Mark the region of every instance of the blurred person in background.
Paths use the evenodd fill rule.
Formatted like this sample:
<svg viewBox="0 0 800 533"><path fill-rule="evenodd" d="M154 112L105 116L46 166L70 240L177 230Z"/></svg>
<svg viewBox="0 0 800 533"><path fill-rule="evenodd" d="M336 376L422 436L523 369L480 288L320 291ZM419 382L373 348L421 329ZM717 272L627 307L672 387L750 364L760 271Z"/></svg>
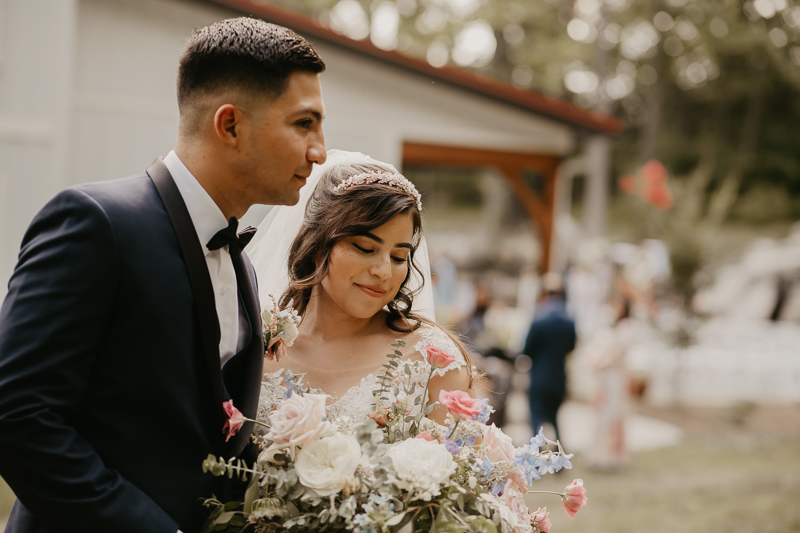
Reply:
<svg viewBox="0 0 800 533"><path fill-rule="evenodd" d="M481 386L485 389L483 395L489 398L489 403L495 409L488 420L492 423L501 428L506 420L505 412L507 395L511 388L514 369L512 361L508 356L505 350L498 346L495 335L487 321L487 315L493 304L491 293L486 287L479 284L475 291L475 308L469 316L458 322L457 329L463 337L466 346L484 372L486 379Z"/></svg>
<svg viewBox="0 0 800 533"><path fill-rule="evenodd" d="M612 326L598 333L594 350L590 352L589 365L595 377L595 389L592 401L595 427L592 444L587 453L588 462L593 468L604 469L612 469L624 467L629 463L630 458L625 439L625 420L628 410L630 391L630 383L625 364L626 354L636 340L636 324L631 318L631 301L623 297L615 297L609 303L612 314Z"/></svg>
<svg viewBox="0 0 800 533"><path fill-rule="evenodd" d="M522 352L531 358L530 381L528 394L532 429L535 434L546 422L553 426L556 440L560 439L557 421L557 413L566 395L566 381L565 358L574 350L577 338L575 323L567 314L565 296L561 275L551 272L544 276L542 282L542 295Z"/></svg>

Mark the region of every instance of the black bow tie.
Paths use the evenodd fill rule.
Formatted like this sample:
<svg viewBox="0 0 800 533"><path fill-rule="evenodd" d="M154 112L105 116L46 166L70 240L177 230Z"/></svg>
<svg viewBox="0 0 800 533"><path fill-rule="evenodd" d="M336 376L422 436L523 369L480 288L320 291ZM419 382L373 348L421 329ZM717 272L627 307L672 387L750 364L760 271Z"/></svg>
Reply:
<svg viewBox="0 0 800 533"><path fill-rule="evenodd" d="M231 256L234 259L240 255L243 249L251 240L256 232L256 228L250 227L237 234L238 221L235 217L231 217L227 227L217 232L207 244L207 248L212 251L217 250L227 245Z"/></svg>

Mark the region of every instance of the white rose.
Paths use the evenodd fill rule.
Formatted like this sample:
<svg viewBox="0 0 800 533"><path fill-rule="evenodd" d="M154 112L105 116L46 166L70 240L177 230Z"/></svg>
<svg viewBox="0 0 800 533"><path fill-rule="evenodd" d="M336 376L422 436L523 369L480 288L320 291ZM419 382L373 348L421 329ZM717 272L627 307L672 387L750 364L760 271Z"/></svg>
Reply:
<svg viewBox="0 0 800 533"><path fill-rule="evenodd" d="M297 325L292 322L288 322L285 326L281 336L286 344L288 346L292 346L294 341L297 337L299 333Z"/></svg>
<svg viewBox="0 0 800 533"><path fill-rule="evenodd" d="M354 475L361 458L361 448L355 437L338 433L330 437L319 439L306 446L299 451L295 463L295 469L302 485L312 489L320 496L326 496L338 492L347 487L352 487L354 480Z"/></svg>
<svg viewBox="0 0 800 533"><path fill-rule="evenodd" d="M436 441L429 441L422 439L408 439L398 444L392 445L386 455L391 458L398 479L400 488L421 493L429 493L432 497L440 494L440 485L451 477L457 467L451 453Z"/></svg>

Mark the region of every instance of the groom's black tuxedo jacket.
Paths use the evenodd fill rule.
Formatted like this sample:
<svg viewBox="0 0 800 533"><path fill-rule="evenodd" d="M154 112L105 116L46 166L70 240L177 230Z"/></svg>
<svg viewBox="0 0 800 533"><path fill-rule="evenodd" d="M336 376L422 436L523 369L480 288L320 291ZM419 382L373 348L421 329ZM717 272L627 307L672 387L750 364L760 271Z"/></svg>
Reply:
<svg viewBox="0 0 800 533"><path fill-rule="evenodd" d="M249 437L250 423L230 443L224 443L222 402L230 397L246 417L255 418L260 382L263 348L254 273L246 258L235 261L240 301L246 309L252 334L246 347L220 370L219 331L213 292L202 249L178 190L162 162L158 159L144 174L113 181L77 186L61 192L41 210L28 229L0 316L0 473L18 496L6 530L13 532L136 532L191 533L199 530L206 515L200 500L213 494L224 497L224 481L202 472L202 462L208 454L231 456L241 453Z"/></svg>

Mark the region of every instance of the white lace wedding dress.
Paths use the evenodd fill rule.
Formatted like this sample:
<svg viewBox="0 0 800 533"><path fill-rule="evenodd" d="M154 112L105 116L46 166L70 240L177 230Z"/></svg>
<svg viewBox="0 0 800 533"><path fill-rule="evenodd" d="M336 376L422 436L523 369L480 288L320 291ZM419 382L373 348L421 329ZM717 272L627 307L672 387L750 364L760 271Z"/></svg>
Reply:
<svg viewBox="0 0 800 533"><path fill-rule="evenodd" d="M425 347L429 345L455 357L455 361L446 367L433 370L436 375L442 376L448 371L462 368L467 364L460 351L447 334L438 328L426 325L417 330L421 339L401 361L394 382L400 388L400 396L396 398L392 390L388 393L391 402L405 399L403 383L409 388L412 382L416 381L417 385L407 405L414 405L415 398L424 394L424 387L432 368L425 358L426 354ZM370 373L362 378L359 384L350 388L342 397L330 400L328 407L328 417L334 419L345 417L355 420L362 419L374 410L374 401L373 392L379 387L377 374ZM284 383L286 369L281 369L275 372L264 374L262 385L257 418L260 422L269 423L268 417L280 404L288 387ZM421 402L412 409L411 416L418 414L420 407L426 402ZM415 352L421 355L421 359L408 357ZM404 362L408 364L410 375L404 372Z"/></svg>

